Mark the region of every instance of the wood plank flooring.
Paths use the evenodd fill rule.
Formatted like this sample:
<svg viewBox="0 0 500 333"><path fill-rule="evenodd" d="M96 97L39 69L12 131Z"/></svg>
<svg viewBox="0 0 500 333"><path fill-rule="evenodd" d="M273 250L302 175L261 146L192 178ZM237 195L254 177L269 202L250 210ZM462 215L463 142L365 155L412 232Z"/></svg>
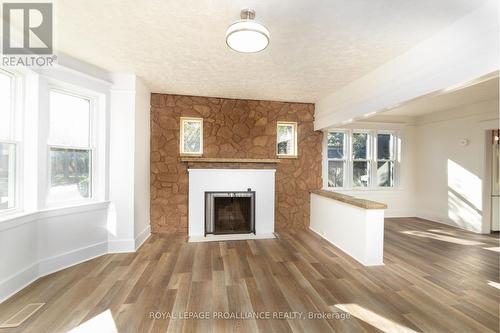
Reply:
<svg viewBox="0 0 500 333"><path fill-rule="evenodd" d="M386 219L384 266L364 267L309 231L279 231L280 239L202 243L187 243L185 234L153 235L137 253L106 255L42 278L0 305L0 323L29 303L47 303L37 313L16 329L0 329L0 333L9 332L65 332L75 328L81 329L94 325L90 332L106 332L115 329L119 332L420 332L499 332L499 236L480 235L414 218ZM208 318L179 318L188 315ZM328 315L337 317L323 318Z"/></svg>

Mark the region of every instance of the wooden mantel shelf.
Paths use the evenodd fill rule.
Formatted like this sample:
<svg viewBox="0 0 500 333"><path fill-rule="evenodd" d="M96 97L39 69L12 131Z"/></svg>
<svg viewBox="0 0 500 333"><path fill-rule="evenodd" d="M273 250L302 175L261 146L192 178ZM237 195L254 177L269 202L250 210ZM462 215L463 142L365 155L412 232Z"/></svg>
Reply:
<svg viewBox="0 0 500 333"><path fill-rule="evenodd" d="M191 162L210 163L258 163L267 164L280 163L280 159L265 159L243 158L215 158L193 157L180 157L181 162L188 162L193 163Z"/></svg>

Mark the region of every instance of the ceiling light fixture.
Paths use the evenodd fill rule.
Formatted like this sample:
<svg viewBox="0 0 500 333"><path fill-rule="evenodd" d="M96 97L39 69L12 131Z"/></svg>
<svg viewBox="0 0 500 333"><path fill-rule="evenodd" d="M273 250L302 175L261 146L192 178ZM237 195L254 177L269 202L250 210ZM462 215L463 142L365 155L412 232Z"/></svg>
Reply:
<svg viewBox="0 0 500 333"><path fill-rule="evenodd" d="M269 30L264 26L258 22L254 21L255 17L255 11L250 9L242 9L240 17L242 18L229 26L226 32L226 42L229 47L237 52L248 53L253 53L261 51L265 49L269 43Z"/></svg>

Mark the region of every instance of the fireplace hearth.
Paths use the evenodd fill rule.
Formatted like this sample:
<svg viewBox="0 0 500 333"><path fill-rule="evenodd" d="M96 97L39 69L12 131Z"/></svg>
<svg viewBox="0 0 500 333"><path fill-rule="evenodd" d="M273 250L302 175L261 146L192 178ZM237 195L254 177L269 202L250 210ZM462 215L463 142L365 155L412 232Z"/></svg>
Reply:
<svg viewBox="0 0 500 333"><path fill-rule="evenodd" d="M255 191L233 192L205 192L205 235L210 234L218 235L225 234L242 234L255 233Z"/></svg>

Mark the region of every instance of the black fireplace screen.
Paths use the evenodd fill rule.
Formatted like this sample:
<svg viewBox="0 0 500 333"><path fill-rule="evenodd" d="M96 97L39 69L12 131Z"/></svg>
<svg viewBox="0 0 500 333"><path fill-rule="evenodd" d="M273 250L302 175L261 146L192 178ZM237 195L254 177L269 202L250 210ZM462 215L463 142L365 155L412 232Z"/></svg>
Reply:
<svg viewBox="0 0 500 333"><path fill-rule="evenodd" d="M205 192L205 234L234 234L255 233L254 223L255 199L255 192L249 191L245 192Z"/></svg>

